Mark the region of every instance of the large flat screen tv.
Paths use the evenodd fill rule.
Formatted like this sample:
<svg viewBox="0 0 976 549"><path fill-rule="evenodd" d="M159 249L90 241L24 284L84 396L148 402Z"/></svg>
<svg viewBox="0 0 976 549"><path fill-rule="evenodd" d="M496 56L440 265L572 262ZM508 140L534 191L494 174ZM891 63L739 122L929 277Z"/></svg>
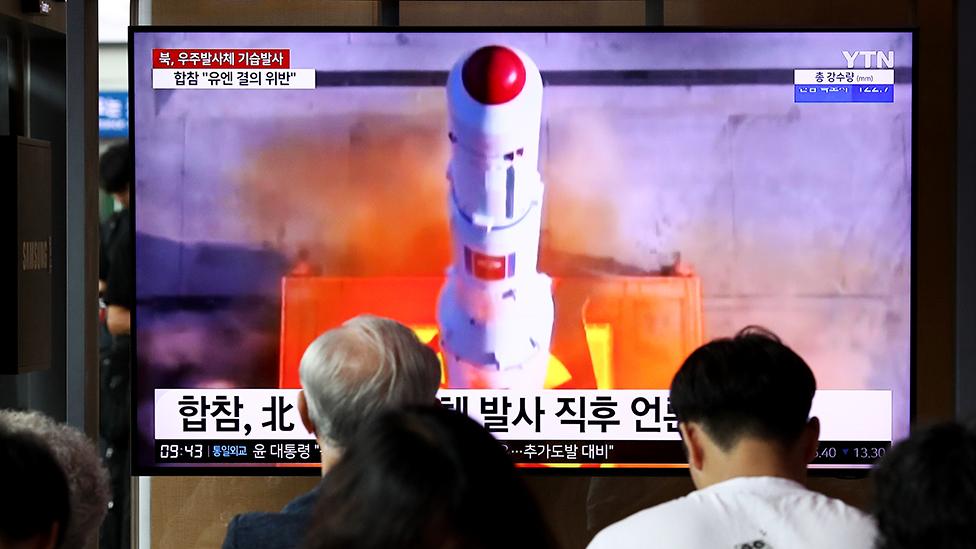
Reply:
<svg viewBox="0 0 976 549"><path fill-rule="evenodd" d="M130 43L136 282L133 403L136 474L317 474L318 448L299 420L297 366L306 347L318 334L364 312L398 319L436 350L442 362L441 403L468 412L492 431L519 465L533 470L590 472L675 470L686 463L667 390L681 361L698 345L752 324L768 327L809 362L818 382L812 413L822 420L822 442L813 469L865 469L910 429L912 388L913 32L655 31L494 32L370 29L221 29L134 27Z"/></svg>

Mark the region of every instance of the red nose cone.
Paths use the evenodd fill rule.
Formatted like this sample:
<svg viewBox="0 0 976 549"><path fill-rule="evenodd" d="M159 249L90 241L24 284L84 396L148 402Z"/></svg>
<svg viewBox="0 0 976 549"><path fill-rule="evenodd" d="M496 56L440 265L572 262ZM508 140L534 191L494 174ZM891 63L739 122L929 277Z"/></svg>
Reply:
<svg viewBox="0 0 976 549"><path fill-rule="evenodd" d="M465 89L471 97L483 104L494 105L505 103L516 97L523 89L526 79L525 67L516 53L509 49L501 46L486 46L475 51L465 63L462 69L462 79Z"/></svg>

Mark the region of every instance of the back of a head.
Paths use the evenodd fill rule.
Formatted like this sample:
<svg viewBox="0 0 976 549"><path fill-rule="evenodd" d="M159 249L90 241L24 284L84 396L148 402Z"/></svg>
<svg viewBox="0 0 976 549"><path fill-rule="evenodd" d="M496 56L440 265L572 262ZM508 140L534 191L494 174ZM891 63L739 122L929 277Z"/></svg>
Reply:
<svg viewBox="0 0 976 549"><path fill-rule="evenodd" d="M99 177L101 186L104 191L110 194L122 193L129 188L131 175L131 163L128 143L120 143L110 147L101 155L99 163Z"/></svg>
<svg viewBox="0 0 976 549"><path fill-rule="evenodd" d="M537 506L502 447L484 428L467 416L436 405L386 412L364 428L350 444L342 458L325 478L306 547L316 549L355 547L363 549L394 547L409 549L445 549L511 547L546 549L552 542Z"/></svg>
<svg viewBox="0 0 976 549"><path fill-rule="evenodd" d="M955 423L944 423L917 432L891 450L880 462L873 473L875 484L875 510L879 531L879 544L881 549L959 549L976 547L976 428Z"/></svg>
<svg viewBox="0 0 976 549"><path fill-rule="evenodd" d="M814 375L805 361L771 332L762 328L749 326L733 337L714 340L697 349L684 362L672 381L670 396L672 407L680 422L699 422L711 438L724 450L729 450L744 436L791 444L801 435L809 419L809 413L816 387Z"/></svg>
<svg viewBox="0 0 976 549"><path fill-rule="evenodd" d="M0 547L12 546L16 543L37 547L61 547L69 520L69 490L64 471L42 440L28 433L14 433L0 427L0 531Z"/></svg>
<svg viewBox="0 0 976 549"><path fill-rule="evenodd" d="M11 433L31 435L42 441L58 463L68 482L71 514L65 532L63 547L83 547L95 536L106 514L110 495L108 473L101 461L94 444L81 432L67 425L59 423L36 411L22 411L0 410L0 429Z"/></svg>
<svg viewBox="0 0 976 549"><path fill-rule="evenodd" d="M315 425L318 436L343 448L361 426L388 407L434 403L440 382L440 364L435 352L420 341L412 330L396 321L369 315L362 315L349 320L340 327L327 331L309 345L300 362L300 377L311 419Z"/></svg>

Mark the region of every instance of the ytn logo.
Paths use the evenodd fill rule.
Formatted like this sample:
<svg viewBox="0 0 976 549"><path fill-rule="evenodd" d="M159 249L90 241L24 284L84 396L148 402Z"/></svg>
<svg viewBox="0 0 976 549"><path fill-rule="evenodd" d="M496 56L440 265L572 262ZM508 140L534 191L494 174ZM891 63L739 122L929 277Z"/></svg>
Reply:
<svg viewBox="0 0 976 549"><path fill-rule="evenodd" d="M851 69L855 68L855 62L858 57L863 57L863 68L867 69L871 68L871 61L873 57L876 60L875 67L879 69L884 68L894 68L894 52L890 50L886 52L880 51L857 51L851 52L847 51L843 51L843 55L847 61L847 68Z"/></svg>

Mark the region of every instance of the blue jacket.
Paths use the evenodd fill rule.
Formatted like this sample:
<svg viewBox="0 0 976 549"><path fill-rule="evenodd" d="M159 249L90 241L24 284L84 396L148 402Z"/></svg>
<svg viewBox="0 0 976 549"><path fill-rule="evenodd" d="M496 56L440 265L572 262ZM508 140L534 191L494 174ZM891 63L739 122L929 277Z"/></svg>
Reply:
<svg viewBox="0 0 976 549"><path fill-rule="evenodd" d="M318 486L309 492L300 496L289 503L279 513L261 512L254 512L237 515L230 521L222 549L294 549L300 546L308 529L308 523L315 506L318 494Z"/></svg>

